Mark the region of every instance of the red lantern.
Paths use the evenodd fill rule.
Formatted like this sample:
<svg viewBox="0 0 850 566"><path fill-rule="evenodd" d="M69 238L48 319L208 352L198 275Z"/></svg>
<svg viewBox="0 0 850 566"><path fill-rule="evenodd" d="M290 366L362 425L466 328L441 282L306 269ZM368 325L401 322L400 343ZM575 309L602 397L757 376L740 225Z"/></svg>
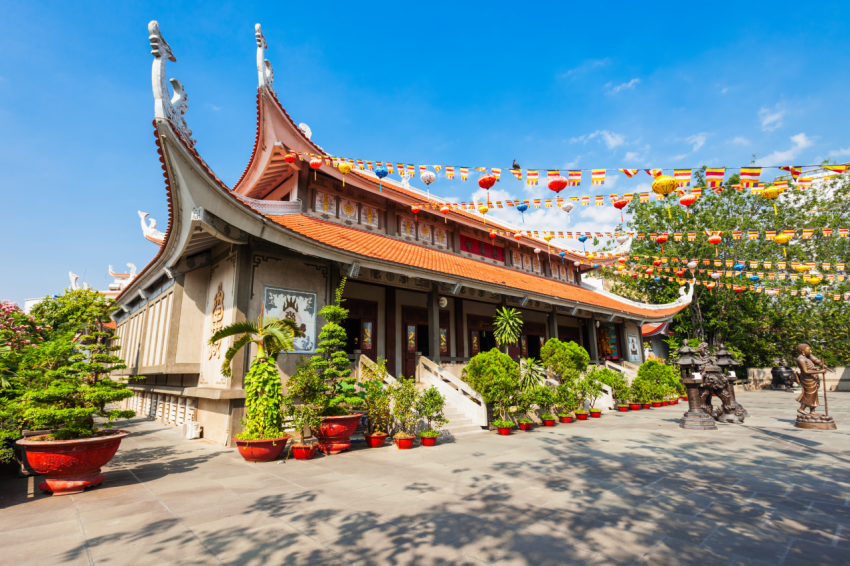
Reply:
<svg viewBox="0 0 850 566"><path fill-rule="evenodd" d="M636 273L632 273L632 277L636 279L638 276L638 274Z"/></svg>
<svg viewBox="0 0 850 566"><path fill-rule="evenodd" d="M489 237L494 240L497 236L497 233L493 230L491 230L489 234Z"/></svg>
<svg viewBox="0 0 850 566"><path fill-rule="evenodd" d="M647 268L645 272L648 274L650 274L654 272L654 269L652 268Z"/></svg>
<svg viewBox="0 0 850 566"><path fill-rule="evenodd" d="M450 212L451 208L447 205L445 205L440 208L440 212L445 215L446 215ZM445 220L445 223L447 223L447 217Z"/></svg>
<svg viewBox="0 0 850 566"><path fill-rule="evenodd" d="M619 200L614 201L613 206L621 211L621 222L624 222L623 214L621 210L627 206L628 206L629 202L625 199L619 199Z"/></svg>
<svg viewBox="0 0 850 566"><path fill-rule="evenodd" d="M716 287L716 283L709 283L705 285L707 288L712 289Z"/></svg>
<svg viewBox="0 0 850 566"><path fill-rule="evenodd" d="M708 240L709 243L716 246L722 241L722 237L720 235L716 234L709 237ZM716 257L718 254L717 247L716 249L715 247Z"/></svg>
<svg viewBox="0 0 850 566"><path fill-rule="evenodd" d="M732 288L735 292L740 294L742 292L746 289L746 287L740 286L736 286Z"/></svg>
<svg viewBox="0 0 850 566"><path fill-rule="evenodd" d="M627 261L625 257L620 257L617 261L622 264L626 263L626 261Z"/></svg>
<svg viewBox="0 0 850 566"><path fill-rule="evenodd" d="M297 158L295 153L289 153L285 155L284 159L287 163L291 163L290 164L295 162Z"/></svg>
<svg viewBox="0 0 850 566"><path fill-rule="evenodd" d="M697 199L696 195L692 193L689 193L684 195L679 199L679 203L683 206L688 207L695 203ZM687 214L689 218L689 211L687 207L686 209Z"/></svg>
<svg viewBox="0 0 850 566"><path fill-rule="evenodd" d="M657 259L653 261L653 265L658 266L662 265L663 261L659 259Z"/></svg>
<svg viewBox="0 0 850 566"><path fill-rule="evenodd" d="M415 219L416 218L418 217L416 216L421 210L419 206L413 205L411 207L411 211L414 215Z"/></svg>
<svg viewBox="0 0 850 566"><path fill-rule="evenodd" d="M309 164L311 168L315 170L319 169L322 165L322 159L320 158L315 157L310 160ZM314 170L314 181L317 177L317 174Z"/></svg>
<svg viewBox="0 0 850 566"><path fill-rule="evenodd" d="M479 187L483 189L488 190L493 187L496 181L497 181L495 176L491 174L485 174L480 177L478 181Z"/></svg>
<svg viewBox="0 0 850 566"><path fill-rule="evenodd" d="M513 236L516 241L517 239L518 244L518 248L520 247L519 245L519 241L523 236L521 232L515 232Z"/></svg>
<svg viewBox="0 0 850 566"><path fill-rule="evenodd" d="M684 270L679 270L675 272L677 276L682 277L684 274L685 273Z"/></svg>
<svg viewBox="0 0 850 566"><path fill-rule="evenodd" d="M548 185L549 189L557 193L558 193L566 187L568 183L568 180L562 176L558 175L560 176L553 177L548 180Z"/></svg>
<svg viewBox="0 0 850 566"><path fill-rule="evenodd" d="M663 244L667 242L668 240L668 234L664 233L666 234L661 234L656 237L655 242L659 244Z"/></svg>

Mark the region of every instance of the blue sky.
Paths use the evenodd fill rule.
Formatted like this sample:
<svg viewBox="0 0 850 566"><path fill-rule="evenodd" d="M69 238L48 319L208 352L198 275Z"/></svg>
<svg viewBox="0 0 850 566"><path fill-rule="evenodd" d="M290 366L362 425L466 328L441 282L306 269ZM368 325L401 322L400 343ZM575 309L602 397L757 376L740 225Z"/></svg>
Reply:
<svg viewBox="0 0 850 566"><path fill-rule="evenodd" d="M169 76L181 79L189 97L188 121L204 158L227 184L233 185L247 164L255 133L255 22L263 25L280 99L296 121L309 123L315 140L332 154L378 160L508 168L515 157L524 168L613 168L745 166L755 153L764 165L816 163L825 158L850 161L850 116L847 111L850 2L819 2L814 9L796 2L641 5L613 2L604 4L430 3L427 8L399 3L351 4L148 2L7 2L0 3L0 30L4 39L0 61L0 166L3 172L0 231L3 241L0 299L18 300L61 292L72 270L97 289L108 286L107 267L135 263L140 269L155 255L155 246L143 239L136 210L144 210L166 225L166 201L152 134L153 104L147 22L156 19L179 61L168 65ZM561 194L590 195L648 190L649 177L641 173L632 180L609 173L605 186L591 187L587 173L581 186ZM620 219L615 208L590 206L573 210L570 229L607 230ZM505 177L492 191L494 198L538 198L548 196L545 184L533 189ZM473 175L466 184L438 179L431 191L448 198L470 200L476 187ZM529 227L568 229L564 216L543 209L525 218Z"/></svg>

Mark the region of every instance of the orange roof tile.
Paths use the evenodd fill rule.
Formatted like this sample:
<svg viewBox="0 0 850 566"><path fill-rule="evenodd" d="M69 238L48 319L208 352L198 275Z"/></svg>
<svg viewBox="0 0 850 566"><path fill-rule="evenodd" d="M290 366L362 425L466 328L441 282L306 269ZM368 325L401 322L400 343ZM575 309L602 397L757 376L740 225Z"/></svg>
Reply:
<svg viewBox="0 0 850 566"><path fill-rule="evenodd" d="M305 215L269 216L275 223L318 242L366 257L459 277L527 292L531 292L653 319L669 316L679 312L684 306L656 310L640 308L621 302L588 289L564 283L504 267L496 266L419 245L398 240L390 237L340 225Z"/></svg>

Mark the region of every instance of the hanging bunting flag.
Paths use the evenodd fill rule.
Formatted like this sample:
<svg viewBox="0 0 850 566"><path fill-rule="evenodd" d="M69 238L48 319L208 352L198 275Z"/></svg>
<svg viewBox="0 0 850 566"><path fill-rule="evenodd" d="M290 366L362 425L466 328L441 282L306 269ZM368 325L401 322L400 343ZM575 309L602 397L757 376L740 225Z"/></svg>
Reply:
<svg viewBox="0 0 850 566"><path fill-rule="evenodd" d="M501 168L491 168L491 171L497 182L500 182Z"/></svg>
<svg viewBox="0 0 850 566"><path fill-rule="evenodd" d="M647 192L642 192L644 193L640 193L639 199L641 203L647 203L649 199L649 193Z"/></svg>
<svg viewBox="0 0 850 566"><path fill-rule="evenodd" d="M646 169L645 171L646 173L654 178L659 178L662 174L662 169Z"/></svg>
<svg viewBox="0 0 850 566"><path fill-rule="evenodd" d="M814 231L814 229L804 229L802 230L803 234L802 235L803 239L811 239L813 235Z"/></svg>
<svg viewBox="0 0 850 566"><path fill-rule="evenodd" d="M368 170L373 171L374 171L374 166L372 162L367 160L366 163Z"/></svg>
<svg viewBox="0 0 850 566"><path fill-rule="evenodd" d="M706 182L708 187L713 189L722 186L724 178L725 172L725 168L707 168L705 175Z"/></svg>
<svg viewBox="0 0 850 566"><path fill-rule="evenodd" d="M569 186L580 186L582 172L580 170L576 171L571 169L568 173L568 178Z"/></svg>
<svg viewBox="0 0 850 566"><path fill-rule="evenodd" d="M510 171L514 176L516 179L521 180L522 178L522 170L520 169L511 169Z"/></svg>
<svg viewBox="0 0 850 566"><path fill-rule="evenodd" d="M633 197L634 193L625 193L624 195L624 199L628 201L630 204L633 199Z"/></svg>
<svg viewBox="0 0 850 566"><path fill-rule="evenodd" d="M560 171L556 170L547 170L547 180L551 180L560 176Z"/></svg>
<svg viewBox="0 0 850 566"><path fill-rule="evenodd" d="M848 233L850 233L850 229L846 228L839 228L838 231L838 236L841 238L846 238L848 237Z"/></svg>
<svg viewBox="0 0 850 566"><path fill-rule="evenodd" d="M460 171L461 179L462 181L466 181L468 177L469 169L468 167L460 167Z"/></svg>
<svg viewBox="0 0 850 566"><path fill-rule="evenodd" d="M748 236L749 240L757 240L760 232L751 230L748 232Z"/></svg>
<svg viewBox="0 0 850 566"><path fill-rule="evenodd" d="M732 234L733 240L740 240L742 236L742 231L739 231L735 230L737 231L732 231Z"/></svg>
<svg viewBox="0 0 850 566"><path fill-rule="evenodd" d="M606 169L592 169L592 185L595 186L600 185L604 185L606 173Z"/></svg>
<svg viewBox="0 0 850 566"><path fill-rule="evenodd" d="M526 175L526 185L530 186L534 185L538 185L538 181L539 171L537 170L527 170Z"/></svg>
<svg viewBox="0 0 850 566"><path fill-rule="evenodd" d="M787 171L792 174L791 175L794 181L796 181L802 171L802 168L797 166L784 166L779 169Z"/></svg>
<svg viewBox="0 0 850 566"><path fill-rule="evenodd" d="M582 196L581 199L581 204L582 206L586 206L589 205L589 200L590 200L589 196Z"/></svg>
<svg viewBox="0 0 850 566"><path fill-rule="evenodd" d="M413 178L415 171L414 165L410 164L408 164L407 167L408 176L411 178Z"/></svg>
<svg viewBox="0 0 850 566"><path fill-rule="evenodd" d="M440 165L435 165L433 166L436 172L438 173L442 170L442 166Z"/></svg>
<svg viewBox="0 0 850 566"><path fill-rule="evenodd" d="M690 186L691 178L691 169L675 169L674 172L674 177L676 181L677 187L686 187Z"/></svg>
<svg viewBox="0 0 850 566"><path fill-rule="evenodd" d="M362 170L364 169L364 164L363 160L359 160L358 158L357 163L357 167Z"/></svg>
<svg viewBox="0 0 850 566"><path fill-rule="evenodd" d="M770 230L765 232L765 236L767 240L771 241L775 239L776 234L776 230Z"/></svg>
<svg viewBox="0 0 850 566"><path fill-rule="evenodd" d="M393 174L394 172L393 164L391 162L387 162L386 165L386 166L388 170L388 174Z"/></svg>
<svg viewBox="0 0 850 566"><path fill-rule="evenodd" d="M822 231L823 237L831 237L833 231L832 228L823 228Z"/></svg>
<svg viewBox="0 0 850 566"><path fill-rule="evenodd" d="M454 179L455 173L455 167L453 166L447 166L446 169L446 180L450 180Z"/></svg>
<svg viewBox="0 0 850 566"><path fill-rule="evenodd" d="M631 178L641 170L638 169L618 169L619 171L623 173L629 178Z"/></svg>
<svg viewBox="0 0 850 566"><path fill-rule="evenodd" d="M595 199L595 206L604 206L604 197L602 196L596 196Z"/></svg>
<svg viewBox="0 0 850 566"><path fill-rule="evenodd" d="M824 165L823 168L827 170L839 173L845 173L849 168L850 170L850 165Z"/></svg>
<svg viewBox="0 0 850 566"><path fill-rule="evenodd" d="M426 171L427 169L427 165L419 165L419 169L420 175Z"/></svg>
<svg viewBox="0 0 850 566"><path fill-rule="evenodd" d="M757 167L750 167L746 168L741 168L740 173L741 184L745 188L750 188L758 183L761 171L761 168Z"/></svg>
<svg viewBox="0 0 850 566"><path fill-rule="evenodd" d="M674 241L676 241L678 242L682 240L683 234L681 233L674 233Z"/></svg>
<svg viewBox="0 0 850 566"><path fill-rule="evenodd" d="M397 163L397 171L400 176L405 176L405 165L401 163Z"/></svg>

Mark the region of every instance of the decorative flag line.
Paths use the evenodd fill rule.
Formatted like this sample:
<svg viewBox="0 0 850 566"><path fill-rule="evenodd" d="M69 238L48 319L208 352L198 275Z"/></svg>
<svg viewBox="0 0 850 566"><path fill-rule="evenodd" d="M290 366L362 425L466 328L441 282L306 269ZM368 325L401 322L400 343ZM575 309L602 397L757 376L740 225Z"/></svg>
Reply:
<svg viewBox="0 0 850 566"><path fill-rule="evenodd" d="M819 268L825 271L829 271L834 267L837 272L845 272L846 263L816 262L786 261L731 259L682 258L646 255L623 255L627 260L638 261L642 259L651 259L662 262L660 265L681 263L685 265L692 261L704 266L712 266L716 269L710 271L718 271L718 268L733 269L736 264L744 265L739 271L747 268L751 270L757 269L761 266L769 270L775 265L778 270L783 271L788 267L796 271L797 267L805 265L810 270Z"/></svg>

